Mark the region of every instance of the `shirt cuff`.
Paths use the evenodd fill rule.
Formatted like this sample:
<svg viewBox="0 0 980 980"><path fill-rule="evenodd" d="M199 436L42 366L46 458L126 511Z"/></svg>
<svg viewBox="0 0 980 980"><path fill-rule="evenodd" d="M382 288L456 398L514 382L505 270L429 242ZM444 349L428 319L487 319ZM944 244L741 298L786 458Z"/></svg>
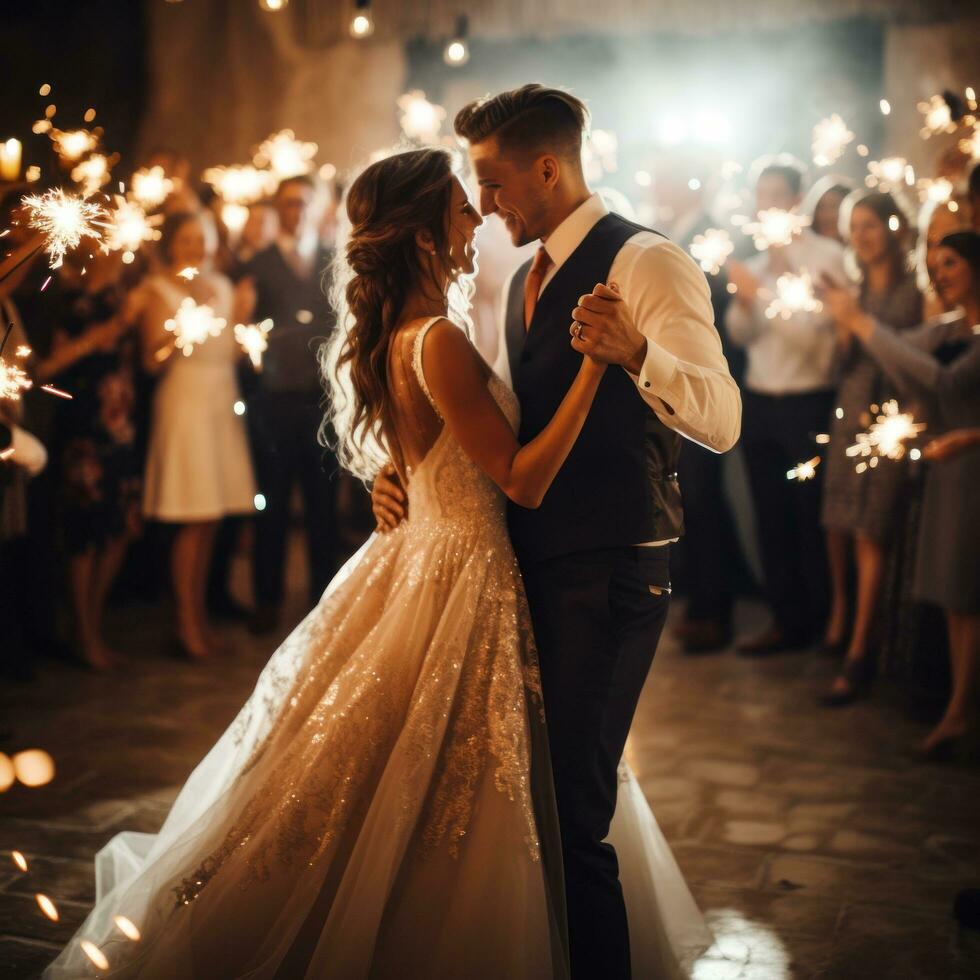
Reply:
<svg viewBox="0 0 980 980"><path fill-rule="evenodd" d="M647 339L647 351L640 374L634 377L635 383L642 393L659 394L667 388L676 374L678 358L657 344Z"/></svg>

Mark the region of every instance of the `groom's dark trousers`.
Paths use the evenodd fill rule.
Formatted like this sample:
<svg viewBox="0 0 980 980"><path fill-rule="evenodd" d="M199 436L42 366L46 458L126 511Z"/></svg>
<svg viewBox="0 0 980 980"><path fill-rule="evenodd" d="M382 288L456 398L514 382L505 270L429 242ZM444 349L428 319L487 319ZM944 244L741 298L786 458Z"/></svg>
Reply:
<svg viewBox="0 0 980 980"><path fill-rule="evenodd" d="M616 806L618 767L637 703L663 627L669 599L668 546L642 547L643 542L663 542L680 536L682 521L676 470L681 438L658 420L624 370L607 369L581 433L538 510L509 507L509 530L524 575L538 648L561 835L573 980L627 980L630 976L629 931L614 848L604 843ZM581 357L569 344L570 313L581 295L607 279L614 257L639 228L614 213L600 219L539 293L528 330L524 322L524 284L531 263L524 264L512 278L506 312L506 344L512 379L521 407L521 445L536 437L552 418L581 366Z"/></svg>
<svg viewBox="0 0 980 980"><path fill-rule="evenodd" d="M667 614L669 599L668 547L621 547L567 555L522 567L538 646L553 771L562 837L572 969L574 979L629 978L629 936L615 850L604 842L616 805L618 769L630 726Z"/></svg>

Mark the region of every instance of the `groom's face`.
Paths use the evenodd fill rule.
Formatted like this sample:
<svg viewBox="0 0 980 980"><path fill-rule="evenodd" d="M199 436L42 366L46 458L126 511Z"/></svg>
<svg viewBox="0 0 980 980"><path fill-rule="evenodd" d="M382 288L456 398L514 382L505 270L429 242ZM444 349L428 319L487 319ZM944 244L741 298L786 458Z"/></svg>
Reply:
<svg viewBox="0 0 980 980"><path fill-rule="evenodd" d="M469 145L469 156L479 188L479 203L481 214L485 216L495 214L503 220L514 245L519 247L540 238L546 231L544 219L547 209L545 190L533 164L523 160L516 160L500 152L495 139L491 138L480 143Z"/></svg>

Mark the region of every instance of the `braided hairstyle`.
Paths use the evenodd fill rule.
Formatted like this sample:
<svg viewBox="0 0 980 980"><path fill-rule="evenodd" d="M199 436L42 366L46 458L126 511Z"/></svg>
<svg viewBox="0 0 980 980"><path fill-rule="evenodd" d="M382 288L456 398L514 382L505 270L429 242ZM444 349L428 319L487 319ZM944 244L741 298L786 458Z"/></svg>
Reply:
<svg viewBox="0 0 980 980"><path fill-rule="evenodd" d="M449 254L448 222L455 170L453 153L440 147L427 147L391 155L367 167L352 183L346 196L346 212L350 227L345 248L338 249L333 276L333 301L338 313L337 331L320 350L321 372L328 395L328 408L320 433L321 442L334 448L342 467L368 482L389 459L384 429L391 416L388 364L392 337L409 293L424 284L442 294L444 286L432 269L422 263L415 235L428 230L435 246L435 268L445 270L451 286L459 284ZM452 317L466 324L466 299Z"/></svg>

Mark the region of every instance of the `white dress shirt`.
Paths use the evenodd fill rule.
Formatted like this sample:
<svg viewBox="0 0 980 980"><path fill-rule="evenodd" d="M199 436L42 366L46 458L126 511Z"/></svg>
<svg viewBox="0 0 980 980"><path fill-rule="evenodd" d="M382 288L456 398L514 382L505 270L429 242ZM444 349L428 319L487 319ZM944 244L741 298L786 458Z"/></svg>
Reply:
<svg viewBox="0 0 980 980"><path fill-rule="evenodd" d="M701 270L684 251L657 233L644 231L631 236L613 260L607 281L618 285L622 299L632 315L635 326L647 338L647 353L639 376L630 373L639 394L666 426L717 453L730 449L738 439L741 421L741 401L738 387L731 376L714 323L709 287ZM601 218L609 212L599 194L592 194L542 242L553 263L543 280L539 296ZM511 384L506 342L506 301L513 275L505 285L498 357L493 369ZM643 546L660 546L678 539L644 542ZM583 284L582 294L590 292L596 284Z"/></svg>
<svg viewBox="0 0 980 980"><path fill-rule="evenodd" d="M638 330L647 338L647 353L639 376L630 374L640 394L666 426L717 453L730 449L738 439L741 421L741 401L738 388L730 374L715 325L708 284L700 268L684 251L657 233L645 231L632 235L613 260L608 279L616 283ZM608 209L598 194L593 194L558 226L543 243L554 264L543 279L541 293ZM505 301L495 371L510 383L505 327L506 305ZM583 294L591 291L595 283L583 284ZM505 299L510 290L510 280L505 285Z"/></svg>
<svg viewBox="0 0 980 980"><path fill-rule="evenodd" d="M788 319L778 316L768 318L765 311L776 295L778 277L785 269L795 274L807 271L817 287L824 272L840 284L848 282L843 261L843 250L839 243L806 229L788 245L773 251L779 253L776 268L768 252L762 252L745 261L745 265L760 281L760 290L748 307L736 299L728 305L726 324L731 341L747 350L746 388L756 393L772 395L796 394L829 389L835 384L836 346L832 319L826 310L794 312Z"/></svg>

